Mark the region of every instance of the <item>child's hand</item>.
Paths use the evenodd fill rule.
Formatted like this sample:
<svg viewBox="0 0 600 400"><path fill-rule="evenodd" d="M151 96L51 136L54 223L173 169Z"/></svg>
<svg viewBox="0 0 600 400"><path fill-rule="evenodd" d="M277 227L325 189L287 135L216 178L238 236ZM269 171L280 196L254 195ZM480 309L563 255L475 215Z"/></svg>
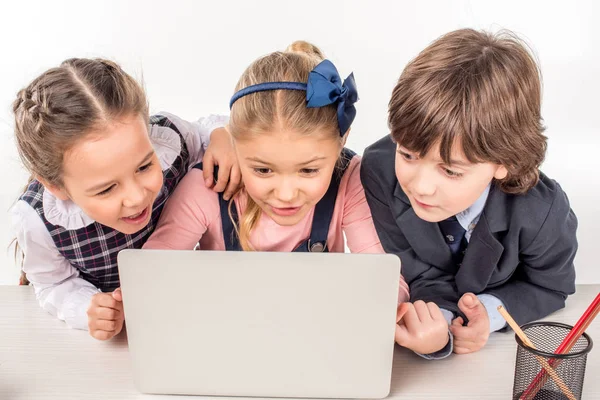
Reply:
<svg viewBox="0 0 600 400"><path fill-rule="evenodd" d="M413 303L403 303L398 307L395 339L398 344L421 354L429 354L443 349L449 341L448 324L438 306L434 303L426 303L420 300Z"/></svg>
<svg viewBox="0 0 600 400"><path fill-rule="evenodd" d="M121 289L119 288L111 293L99 293L93 296L90 306L87 311L88 319L88 327L91 336L99 340L106 340L110 339L122 331L124 320L124 315Z"/></svg>
<svg viewBox="0 0 600 400"><path fill-rule="evenodd" d="M459 309L465 314L469 321L467 326L463 326L464 321L462 317L458 317L452 321L450 329L454 337L454 352L458 354L465 354L477 351L484 347L490 335L490 325L488 313L485 307L473 293L465 293L458 302Z"/></svg>
<svg viewBox="0 0 600 400"><path fill-rule="evenodd" d="M226 128L217 128L211 134L211 139L203 159L203 176L207 187L212 187L214 183L214 165L219 166L218 179L213 189L214 191L219 192L225 191L224 196L225 200L229 200L233 194L237 191L241 181L241 174L231 139L230 135Z"/></svg>

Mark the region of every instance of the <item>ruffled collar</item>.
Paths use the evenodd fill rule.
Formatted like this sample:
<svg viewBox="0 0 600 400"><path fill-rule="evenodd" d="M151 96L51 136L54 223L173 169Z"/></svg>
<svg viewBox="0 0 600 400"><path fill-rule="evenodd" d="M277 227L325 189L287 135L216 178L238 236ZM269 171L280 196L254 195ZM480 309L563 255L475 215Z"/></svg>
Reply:
<svg viewBox="0 0 600 400"><path fill-rule="evenodd" d="M56 197L48 190L44 190L43 197L43 208L45 217L51 224L63 227L68 230L73 230L85 227L94 223L95 221L84 213L82 209L70 200L61 200Z"/></svg>

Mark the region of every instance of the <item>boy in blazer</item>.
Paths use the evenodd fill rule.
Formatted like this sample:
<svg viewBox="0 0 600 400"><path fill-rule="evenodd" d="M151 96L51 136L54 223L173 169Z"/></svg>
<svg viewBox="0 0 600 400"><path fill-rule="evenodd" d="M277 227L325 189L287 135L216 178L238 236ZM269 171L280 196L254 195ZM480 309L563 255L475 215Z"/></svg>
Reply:
<svg viewBox="0 0 600 400"><path fill-rule="evenodd" d="M391 133L367 148L362 159L361 176L366 195L381 242L386 252L396 254L401 258L403 274L410 287L411 303L435 303L449 323L450 339L447 345L431 358L440 358L452 353L468 353L482 349L491 332L507 328L496 307L502 304L520 324L541 318L564 307L566 297L575 292L575 272L573 261L577 248L576 232L577 220L560 185L539 171L546 152L546 140L540 112L541 88L539 68L523 43L511 33L494 34L465 29L445 34L421 52L403 71L389 102L389 125ZM396 340L402 345L402 336Z"/></svg>

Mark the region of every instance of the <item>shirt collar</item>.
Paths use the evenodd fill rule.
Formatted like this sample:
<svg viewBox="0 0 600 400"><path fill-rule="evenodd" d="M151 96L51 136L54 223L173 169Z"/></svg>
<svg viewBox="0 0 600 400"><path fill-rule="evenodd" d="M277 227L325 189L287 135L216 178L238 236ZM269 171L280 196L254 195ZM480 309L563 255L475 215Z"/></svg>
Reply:
<svg viewBox="0 0 600 400"><path fill-rule="evenodd" d="M469 207L463 211L457 214L456 217L461 226L468 232L473 230L474 226L477 222L484 208L490 191L491 182L484 190L477 200Z"/></svg>

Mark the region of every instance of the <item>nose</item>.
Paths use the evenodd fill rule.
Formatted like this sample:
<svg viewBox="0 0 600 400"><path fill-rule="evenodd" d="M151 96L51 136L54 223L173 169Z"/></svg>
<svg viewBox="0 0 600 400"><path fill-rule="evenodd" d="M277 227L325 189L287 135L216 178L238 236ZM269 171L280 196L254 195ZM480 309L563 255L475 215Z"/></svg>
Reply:
<svg viewBox="0 0 600 400"><path fill-rule="evenodd" d="M297 186L295 180L291 178L283 177L285 178L281 179L275 191L275 195L278 200L284 203L290 203L296 198L297 194Z"/></svg>
<svg viewBox="0 0 600 400"><path fill-rule="evenodd" d="M143 185L137 182L133 182L126 188L125 195L122 202L124 207L131 208L136 208L140 206L144 201L146 197L146 191Z"/></svg>
<svg viewBox="0 0 600 400"><path fill-rule="evenodd" d="M416 195L420 197L425 197L434 195L436 191L436 186L433 174L428 172L425 168L419 168L415 173L411 182L411 191Z"/></svg>

